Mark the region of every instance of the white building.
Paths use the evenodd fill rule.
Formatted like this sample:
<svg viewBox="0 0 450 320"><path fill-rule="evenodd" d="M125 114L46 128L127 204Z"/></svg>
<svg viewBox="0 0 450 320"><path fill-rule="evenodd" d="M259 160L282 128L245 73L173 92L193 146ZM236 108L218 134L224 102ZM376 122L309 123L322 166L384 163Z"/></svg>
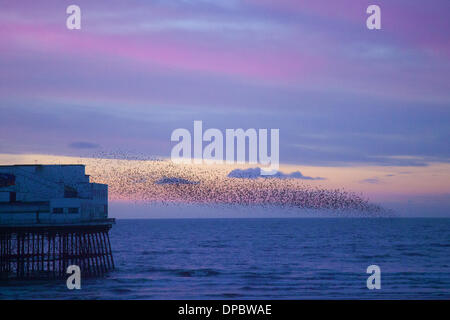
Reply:
<svg viewBox="0 0 450 320"><path fill-rule="evenodd" d="M85 174L85 165L9 165L0 167L0 225L29 224L88 223L108 219L108 192L106 184L89 183L89 176Z"/></svg>

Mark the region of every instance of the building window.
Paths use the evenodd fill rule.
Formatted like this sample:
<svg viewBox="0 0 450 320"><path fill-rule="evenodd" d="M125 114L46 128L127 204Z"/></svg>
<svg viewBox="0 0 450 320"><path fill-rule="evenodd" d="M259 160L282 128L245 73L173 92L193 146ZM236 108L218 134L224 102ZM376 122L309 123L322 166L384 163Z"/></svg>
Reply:
<svg viewBox="0 0 450 320"><path fill-rule="evenodd" d="M11 192L9 193L10 197L9 202L16 202L16 192Z"/></svg>
<svg viewBox="0 0 450 320"><path fill-rule="evenodd" d="M68 213L71 214L78 214L79 212L79 208L77 207L73 207L75 208L68 208Z"/></svg>
<svg viewBox="0 0 450 320"><path fill-rule="evenodd" d="M0 174L0 187L7 187L15 185L15 176L11 174L1 173Z"/></svg>
<svg viewBox="0 0 450 320"><path fill-rule="evenodd" d="M64 198L77 198L78 196L77 190L74 188L70 186L65 185L64 188Z"/></svg>
<svg viewBox="0 0 450 320"><path fill-rule="evenodd" d="M60 214L64 213L64 212L63 208L53 208L53 213L56 214Z"/></svg>

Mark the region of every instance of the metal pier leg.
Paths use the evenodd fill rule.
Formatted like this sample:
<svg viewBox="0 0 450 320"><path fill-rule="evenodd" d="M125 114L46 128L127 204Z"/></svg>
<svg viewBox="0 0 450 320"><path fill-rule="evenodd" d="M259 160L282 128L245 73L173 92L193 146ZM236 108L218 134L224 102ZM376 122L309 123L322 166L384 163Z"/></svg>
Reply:
<svg viewBox="0 0 450 320"><path fill-rule="evenodd" d="M112 265L112 268L115 268L114 262L112 254L111 246L110 242L109 235L107 232L106 234L108 242L109 251Z"/></svg>

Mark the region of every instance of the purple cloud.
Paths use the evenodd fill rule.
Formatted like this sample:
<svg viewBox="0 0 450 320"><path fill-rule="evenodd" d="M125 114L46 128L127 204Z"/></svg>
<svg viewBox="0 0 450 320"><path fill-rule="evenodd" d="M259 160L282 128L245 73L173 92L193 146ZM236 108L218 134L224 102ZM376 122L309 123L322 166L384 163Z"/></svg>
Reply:
<svg viewBox="0 0 450 320"><path fill-rule="evenodd" d="M73 142L69 144L70 149L71 148L78 149L92 149L99 148L100 146L100 145L93 143L82 141L76 141L78 142Z"/></svg>
<svg viewBox="0 0 450 320"><path fill-rule="evenodd" d="M249 168L247 169L235 169L231 171L228 175L229 178L253 179L262 178L267 178L290 179L313 180L325 180L325 178L319 177L313 177L305 176L299 171L293 172L289 174L286 174L280 171L273 175L269 175L265 176L261 175L261 168Z"/></svg>
<svg viewBox="0 0 450 320"><path fill-rule="evenodd" d="M6 1L0 14L0 135L9 137L1 142L1 149L12 152L74 153L78 149L67 146L67 141L88 141L93 136L106 150L128 148L165 156L170 154L170 134L173 129L188 126L199 116L213 128L279 128L283 135L280 151L282 162L313 165L346 165L354 163L423 166L432 161L447 162L450 157L448 144L450 112L447 107L450 100L450 54L448 38L450 1L437 0L425 6L418 0L379 1L382 11L382 32L369 32L365 27L365 9L371 1L345 0L336 2L283 0L205 1L129 1L126 5L119 1L110 1L107 6L98 2L81 0L77 3L82 9L82 31L70 31L65 28L65 1Z"/></svg>
<svg viewBox="0 0 450 320"><path fill-rule="evenodd" d="M367 178L369 179L365 179L360 181L361 183L376 184L380 183L380 180L377 178Z"/></svg>

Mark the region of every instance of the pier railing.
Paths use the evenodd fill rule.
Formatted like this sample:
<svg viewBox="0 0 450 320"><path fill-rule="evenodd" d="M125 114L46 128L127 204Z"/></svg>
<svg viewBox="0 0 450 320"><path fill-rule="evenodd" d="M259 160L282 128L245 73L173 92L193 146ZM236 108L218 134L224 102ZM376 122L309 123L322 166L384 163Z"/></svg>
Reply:
<svg viewBox="0 0 450 320"><path fill-rule="evenodd" d="M40 225L56 225L79 224L114 223L115 220L112 218L96 219L82 217L78 216L62 215L56 216L48 213L33 212L35 213L8 214L0 214L0 226L31 225L39 226Z"/></svg>

